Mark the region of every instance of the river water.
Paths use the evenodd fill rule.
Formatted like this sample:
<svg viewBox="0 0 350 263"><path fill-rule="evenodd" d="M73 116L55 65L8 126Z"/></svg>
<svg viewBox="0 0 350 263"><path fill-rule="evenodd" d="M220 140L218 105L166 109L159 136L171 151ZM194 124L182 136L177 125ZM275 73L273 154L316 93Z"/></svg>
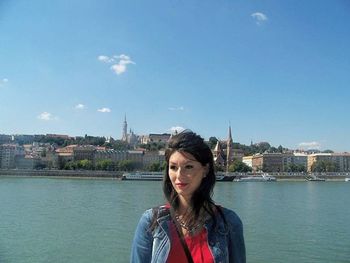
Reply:
<svg viewBox="0 0 350 263"><path fill-rule="evenodd" d="M164 203L161 191L161 182L122 181L109 179L79 179L16 177L2 177L0 179L0 262L28 263L53 262L128 262L131 242L136 225L144 209ZM276 263L313 262L321 263L338 262L350 262L350 183L342 182L273 182L269 183L249 182L218 182L215 187L214 199L218 203L234 210L239 214L243 222L247 253L247 262L257 263L264 262Z"/></svg>

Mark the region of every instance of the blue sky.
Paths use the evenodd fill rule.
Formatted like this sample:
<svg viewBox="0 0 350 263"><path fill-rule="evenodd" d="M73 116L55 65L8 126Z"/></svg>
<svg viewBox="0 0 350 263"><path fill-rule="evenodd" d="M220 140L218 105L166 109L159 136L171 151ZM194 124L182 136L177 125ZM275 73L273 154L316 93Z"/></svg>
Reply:
<svg viewBox="0 0 350 263"><path fill-rule="evenodd" d="M307 148L331 149L338 151L350 151L349 92L350 74L350 1L331 0L289 1L245 1L221 0L217 1L169 0L88 1L72 0L49 1L43 0L0 0L0 134L44 134L49 133L121 137L123 120L126 113L129 127L137 134L159 133L168 132L174 127L190 128L207 139L212 136L225 140L230 123L234 141L246 144L253 142L267 141L276 146L281 145L291 148Z"/></svg>

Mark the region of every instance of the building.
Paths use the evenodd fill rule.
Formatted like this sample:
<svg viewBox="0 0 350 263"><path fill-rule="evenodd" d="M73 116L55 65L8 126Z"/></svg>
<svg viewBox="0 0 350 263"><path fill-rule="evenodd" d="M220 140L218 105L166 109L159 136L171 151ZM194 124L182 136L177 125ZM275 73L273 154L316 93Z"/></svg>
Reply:
<svg viewBox="0 0 350 263"><path fill-rule="evenodd" d="M110 160L114 162L118 162L124 160L126 160L128 157L128 151L118 151L111 149L107 149L103 150L97 149L95 153L95 162L96 162L104 160Z"/></svg>
<svg viewBox="0 0 350 263"><path fill-rule="evenodd" d="M335 164L337 168L337 171L342 172L350 172L350 153L314 153L316 154L312 154L308 155L307 168L307 172L311 172L313 167L317 162L322 161L326 161L331 162Z"/></svg>
<svg viewBox="0 0 350 263"><path fill-rule="evenodd" d="M296 153L284 154L283 159L283 171L287 172L295 170L294 171L294 172L307 171L307 167L308 155L303 153L299 153L295 152Z"/></svg>
<svg viewBox="0 0 350 263"><path fill-rule="evenodd" d="M171 136L171 134L164 133L162 134L156 134L152 133L152 134L141 136L140 137L140 143L142 144L157 143L162 143L166 144L170 138Z"/></svg>
<svg viewBox="0 0 350 263"><path fill-rule="evenodd" d="M35 169L41 162L39 158L38 157L34 157L31 155L17 155L15 158L16 168L19 169Z"/></svg>
<svg viewBox="0 0 350 263"><path fill-rule="evenodd" d="M12 140L12 136L3 134L0 134L0 144L8 143Z"/></svg>
<svg viewBox="0 0 350 263"><path fill-rule="evenodd" d="M0 168L3 169L11 169L15 168L15 158L17 151L17 145L11 144L2 144L4 145L0 145Z"/></svg>
<svg viewBox="0 0 350 263"><path fill-rule="evenodd" d="M130 128L129 133L127 133L127 126L126 114L124 120L123 124L122 135L121 141L126 142L131 146L135 147L137 144L139 140L139 136L134 133Z"/></svg>
<svg viewBox="0 0 350 263"><path fill-rule="evenodd" d="M72 161L73 161L74 157L73 156L73 151L76 146L77 148L77 145L71 145L61 148L55 150L55 152L57 156L57 165L59 168L63 168L66 163Z"/></svg>
<svg viewBox="0 0 350 263"><path fill-rule="evenodd" d="M228 171L229 166L236 160L237 160L241 161L244 155L244 153L242 149L237 149L233 148L233 142L231 130L231 126L229 126L228 132L228 136L227 140L223 141L217 141L217 143L215 147L212 151L214 159L214 164L218 167L220 167L220 169Z"/></svg>
<svg viewBox="0 0 350 263"><path fill-rule="evenodd" d="M122 136L121 140L125 142L127 142L128 135L127 132L127 125L126 114L124 120L123 124L122 135Z"/></svg>
<svg viewBox="0 0 350 263"><path fill-rule="evenodd" d="M222 150L221 145L219 141L217 141L216 145L213 151L213 157L214 163L216 167L222 167L219 169L223 169L221 168L225 167L225 157Z"/></svg>
<svg viewBox="0 0 350 263"><path fill-rule="evenodd" d="M242 162L246 164L248 166L252 168L253 166L252 159L253 161L253 156L243 156L242 158Z"/></svg>
<svg viewBox="0 0 350 263"><path fill-rule="evenodd" d="M161 166L165 161L165 151L145 151L143 157L143 167L146 168L150 165L155 163L159 163Z"/></svg>
<svg viewBox="0 0 350 263"><path fill-rule="evenodd" d="M95 158L95 153L96 151L95 146L89 145L84 145L80 146L77 146L73 148L73 157L74 161L87 160L92 161L90 162L94 163Z"/></svg>
<svg viewBox="0 0 350 263"><path fill-rule="evenodd" d="M283 170L283 154L279 153L264 153L262 154L257 154L253 155L252 162L252 168L253 172L262 172L260 171L267 172L282 172Z"/></svg>

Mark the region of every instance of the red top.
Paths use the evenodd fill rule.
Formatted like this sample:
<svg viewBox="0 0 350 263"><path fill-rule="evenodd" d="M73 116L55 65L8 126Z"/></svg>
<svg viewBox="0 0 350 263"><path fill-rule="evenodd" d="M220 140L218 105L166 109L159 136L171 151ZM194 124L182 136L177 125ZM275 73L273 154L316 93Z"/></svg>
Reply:
<svg viewBox="0 0 350 263"><path fill-rule="evenodd" d="M193 262L198 263L215 263L207 241L207 232L204 227L201 232L194 236L189 236L185 238L186 243L192 256ZM171 248L168 256L167 263L172 263L187 262L187 258L183 248L181 244L180 238L176 231L176 227L172 221L170 224Z"/></svg>

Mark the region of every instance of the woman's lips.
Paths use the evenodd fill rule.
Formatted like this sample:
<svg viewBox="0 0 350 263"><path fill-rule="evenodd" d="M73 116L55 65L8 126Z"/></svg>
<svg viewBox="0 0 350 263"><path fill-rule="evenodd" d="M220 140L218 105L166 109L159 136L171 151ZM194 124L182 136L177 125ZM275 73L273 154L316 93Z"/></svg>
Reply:
<svg viewBox="0 0 350 263"><path fill-rule="evenodd" d="M184 188L189 184L185 183L176 183L176 186L179 188Z"/></svg>

